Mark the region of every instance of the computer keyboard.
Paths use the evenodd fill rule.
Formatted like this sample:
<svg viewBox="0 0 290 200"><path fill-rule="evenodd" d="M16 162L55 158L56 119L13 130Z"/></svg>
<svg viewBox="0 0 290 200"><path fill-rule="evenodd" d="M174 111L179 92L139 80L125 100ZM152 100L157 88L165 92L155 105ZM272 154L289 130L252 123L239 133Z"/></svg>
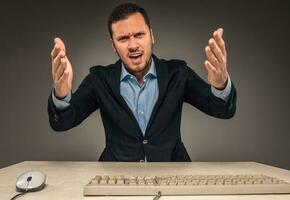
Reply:
<svg viewBox="0 0 290 200"><path fill-rule="evenodd" d="M242 174L238 175L166 175L144 176L105 175L96 175L84 188L84 195L129 195L199 195L222 194L267 194L290 193L290 184L282 180L264 175L250 174Z"/></svg>

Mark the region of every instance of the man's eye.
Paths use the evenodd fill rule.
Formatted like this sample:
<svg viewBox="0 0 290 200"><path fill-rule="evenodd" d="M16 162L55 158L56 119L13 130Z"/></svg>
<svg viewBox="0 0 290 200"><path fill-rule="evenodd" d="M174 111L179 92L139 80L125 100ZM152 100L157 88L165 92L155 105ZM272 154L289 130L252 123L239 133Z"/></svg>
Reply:
<svg viewBox="0 0 290 200"><path fill-rule="evenodd" d="M129 38L125 37L121 37L120 39L119 37L119 41L123 42L127 40Z"/></svg>
<svg viewBox="0 0 290 200"><path fill-rule="evenodd" d="M146 34L142 32L141 33L137 33L136 36L138 38L140 38L144 36Z"/></svg>

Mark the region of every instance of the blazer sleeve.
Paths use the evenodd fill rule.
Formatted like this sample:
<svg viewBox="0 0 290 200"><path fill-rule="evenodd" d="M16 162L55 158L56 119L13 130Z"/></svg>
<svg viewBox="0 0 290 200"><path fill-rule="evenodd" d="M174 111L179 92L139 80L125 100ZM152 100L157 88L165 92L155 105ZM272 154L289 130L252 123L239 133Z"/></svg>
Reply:
<svg viewBox="0 0 290 200"><path fill-rule="evenodd" d="M229 97L226 101L219 98L214 95L211 91L211 86L198 76L190 67L186 66L186 80L185 99L184 97L185 102L189 103L203 112L209 115L219 118L226 119L231 118L234 116L236 109L236 102L237 94L233 82L232 83L231 91Z"/></svg>
<svg viewBox="0 0 290 200"><path fill-rule="evenodd" d="M56 131L65 131L74 127L81 123L81 122L93 112L98 109L100 104L99 99L92 83L91 74L88 74L82 82L77 90L73 93L71 98L69 107L61 111L56 108L53 102L52 98L52 94L49 95L48 102L48 108L49 122L51 127Z"/></svg>

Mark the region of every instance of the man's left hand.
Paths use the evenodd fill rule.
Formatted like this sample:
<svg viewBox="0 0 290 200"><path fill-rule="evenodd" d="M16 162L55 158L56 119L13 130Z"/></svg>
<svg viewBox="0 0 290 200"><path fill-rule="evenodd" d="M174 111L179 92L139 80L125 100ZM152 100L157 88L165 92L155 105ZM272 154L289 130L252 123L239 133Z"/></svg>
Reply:
<svg viewBox="0 0 290 200"><path fill-rule="evenodd" d="M220 28L213 32L213 38L209 38L208 46L206 46L205 51L207 59L204 64L208 72L208 76L207 77L210 84L214 87L221 90L225 88L228 76L227 69L227 56L225 47L225 43L222 37L223 33L223 30L224 29Z"/></svg>

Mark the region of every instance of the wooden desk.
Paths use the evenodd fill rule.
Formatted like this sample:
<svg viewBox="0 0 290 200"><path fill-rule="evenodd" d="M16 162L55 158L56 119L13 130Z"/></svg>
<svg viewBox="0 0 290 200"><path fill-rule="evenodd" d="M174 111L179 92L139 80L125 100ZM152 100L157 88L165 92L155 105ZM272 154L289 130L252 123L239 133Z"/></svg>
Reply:
<svg viewBox="0 0 290 200"><path fill-rule="evenodd" d="M290 171L262 164L251 162L203 162L181 163L128 163L120 162L116 163L94 162L60 162L38 161L27 161L0 169L0 200L10 200L16 193L15 188L16 178L22 173L29 170L39 170L44 172L47 176L46 187L41 191L33 193L29 193L16 199L19 200L67 200L82 199L86 200L117 199L127 200L140 199L152 200L154 196L131 196L83 197L83 187L97 174L117 174L132 175L181 174L235 174L239 173L250 174L264 174L276 177L290 182ZM290 200L290 195L285 194L283 195L229 195L195 196L162 196L160 200L176 200L180 199L203 200L260 200L264 199L275 200Z"/></svg>

